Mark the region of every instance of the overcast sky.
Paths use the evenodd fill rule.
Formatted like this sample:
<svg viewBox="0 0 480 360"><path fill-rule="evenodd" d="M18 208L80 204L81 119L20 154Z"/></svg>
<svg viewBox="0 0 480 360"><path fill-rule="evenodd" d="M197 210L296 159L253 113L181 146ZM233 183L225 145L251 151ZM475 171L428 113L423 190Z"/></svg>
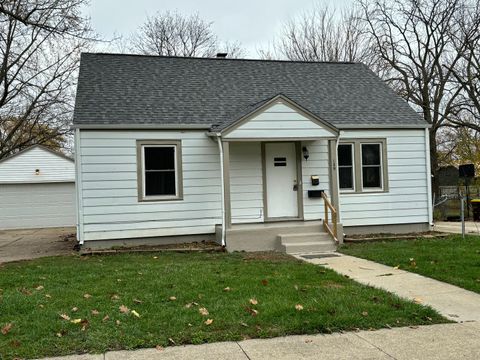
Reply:
<svg viewBox="0 0 480 360"><path fill-rule="evenodd" d="M197 12L203 19L213 22L213 29L221 41L239 41L247 50L249 57L255 57L258 48L266 48L273 38L274 34L278 33L282 24L290 18L312 8L319 1L311 0L240 0L234 1L222 0L92 0L88 13L91 18L94 30L104 38L111 39L115 33L127 36L136 30L145 20L148 15L153 15L158 11L163 12L168 10L172 11L177 10L181 13L187 15ZM353 0L324 0L323 2L338 8L351 4Z"/></svg>

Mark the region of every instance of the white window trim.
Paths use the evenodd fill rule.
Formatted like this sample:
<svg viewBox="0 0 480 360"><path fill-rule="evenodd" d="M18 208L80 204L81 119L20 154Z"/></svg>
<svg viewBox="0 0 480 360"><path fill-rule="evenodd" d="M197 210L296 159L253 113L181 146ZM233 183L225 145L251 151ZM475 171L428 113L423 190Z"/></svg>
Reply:
<svg viewBox="0 0 480 360"><path fill-rule="evenodd" d="M383 166L383 143L381 142L360 142L360 177L362 192L373 192L384 191ZM379 165L380 169L380 187L364 187L363 180L363 167L364 169L363 160L363 145L379 145L379 149L380 161ZM377 167L376 164L375 167Z"/></svg>

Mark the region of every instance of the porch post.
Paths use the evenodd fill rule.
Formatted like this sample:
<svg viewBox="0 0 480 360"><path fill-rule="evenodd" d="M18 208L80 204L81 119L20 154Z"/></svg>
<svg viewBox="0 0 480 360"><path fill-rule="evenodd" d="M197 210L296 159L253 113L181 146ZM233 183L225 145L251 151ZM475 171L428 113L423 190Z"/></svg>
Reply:
<svg viewBox="0 0 480 360"><path fill-rule="evenodd" d="M329 140L329 168L330 188L332 203L337 211L338 217L340 222L339 196L338 189L338 180L337 157L337 147L336 140Z"/></svg>
<svg viewBox="0 0 480 360"><path fill-rule="evenodd" d="M229 141L222 141L223 153L223 170L224 192L224 207L225 211L226 229L230 228L232 223L231 218L231 210L230 187L230 166L229 145Z"/></svg>

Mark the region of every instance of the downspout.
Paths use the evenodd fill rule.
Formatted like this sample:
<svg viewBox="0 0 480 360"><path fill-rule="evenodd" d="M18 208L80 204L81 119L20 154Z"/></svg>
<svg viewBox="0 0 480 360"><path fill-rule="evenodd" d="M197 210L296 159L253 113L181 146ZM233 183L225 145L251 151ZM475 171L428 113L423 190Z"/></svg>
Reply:
<svg viewBox="0 0 480 360"><path fill-rule="evenodd" d="M426 164L427 195L428 207L428 220L430 227L434 226L433 221L433 212L432 191L431 180L432 176L431 175L431 165L430 148L429 129L425 127L425 142L426 150L425 148Z"/></svg>
<svg viewBox="0 0 480 360"><path fill-rule="evenodd" d="M222 223L221 244L224 248L226 244L225 237L226 239L226 223L225 200L225 187L224 180L225 182L224 173L224 156L223 147L221 139L221 134L216 132L217 142L218 146L220 155L220 162L221 184L221 205L222 219Z"/></svg>
<svg viewBox="0 0 480 360"><path fill-rule="evenodd" d="M74 143L74 147L75 155L74 153L75 167L75 179L76 207L77 229L77 240L80 246L84 244L83 223L83 195L82 193L83 189L81 167L81 142L80 129L75 129Z"/></svg>

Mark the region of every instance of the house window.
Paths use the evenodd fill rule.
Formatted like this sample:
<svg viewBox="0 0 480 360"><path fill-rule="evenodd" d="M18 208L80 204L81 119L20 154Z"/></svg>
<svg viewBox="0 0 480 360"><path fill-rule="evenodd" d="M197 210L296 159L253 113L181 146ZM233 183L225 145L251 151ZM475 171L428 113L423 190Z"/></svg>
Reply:
<svg viewBox="0 0 480 360"><path fill-rule="evenodd" d="M381 144L361 144L362 172L362 189L377 189L382 188L382 165Z"/></svg>
<svg viewBox="0 0 480 360"><path fill-rule="evenodd" d="M386 139L345 139L338 147L338 177L340 190L344 192L349 191L357 193L373 191L388 191L388 184L386 150Z"/></svg>
<svg viewBox="0 0 480 360"><path fill-rule="evenodd" d="M354 190L354 167L353 160L354 162L353 151L353 144L342 144L338 146L338 159L339 177L339 181L340 189L345 190Z"/></svg>
<svg viewBox="0 0 480 360"><path fill-rule="evenodd" d="M179 199L182 197L181 178L182 174L181 165L181 146L179 141L139 141L138 145L139 175L139 201L154 200L166 200Z"/></svg>

